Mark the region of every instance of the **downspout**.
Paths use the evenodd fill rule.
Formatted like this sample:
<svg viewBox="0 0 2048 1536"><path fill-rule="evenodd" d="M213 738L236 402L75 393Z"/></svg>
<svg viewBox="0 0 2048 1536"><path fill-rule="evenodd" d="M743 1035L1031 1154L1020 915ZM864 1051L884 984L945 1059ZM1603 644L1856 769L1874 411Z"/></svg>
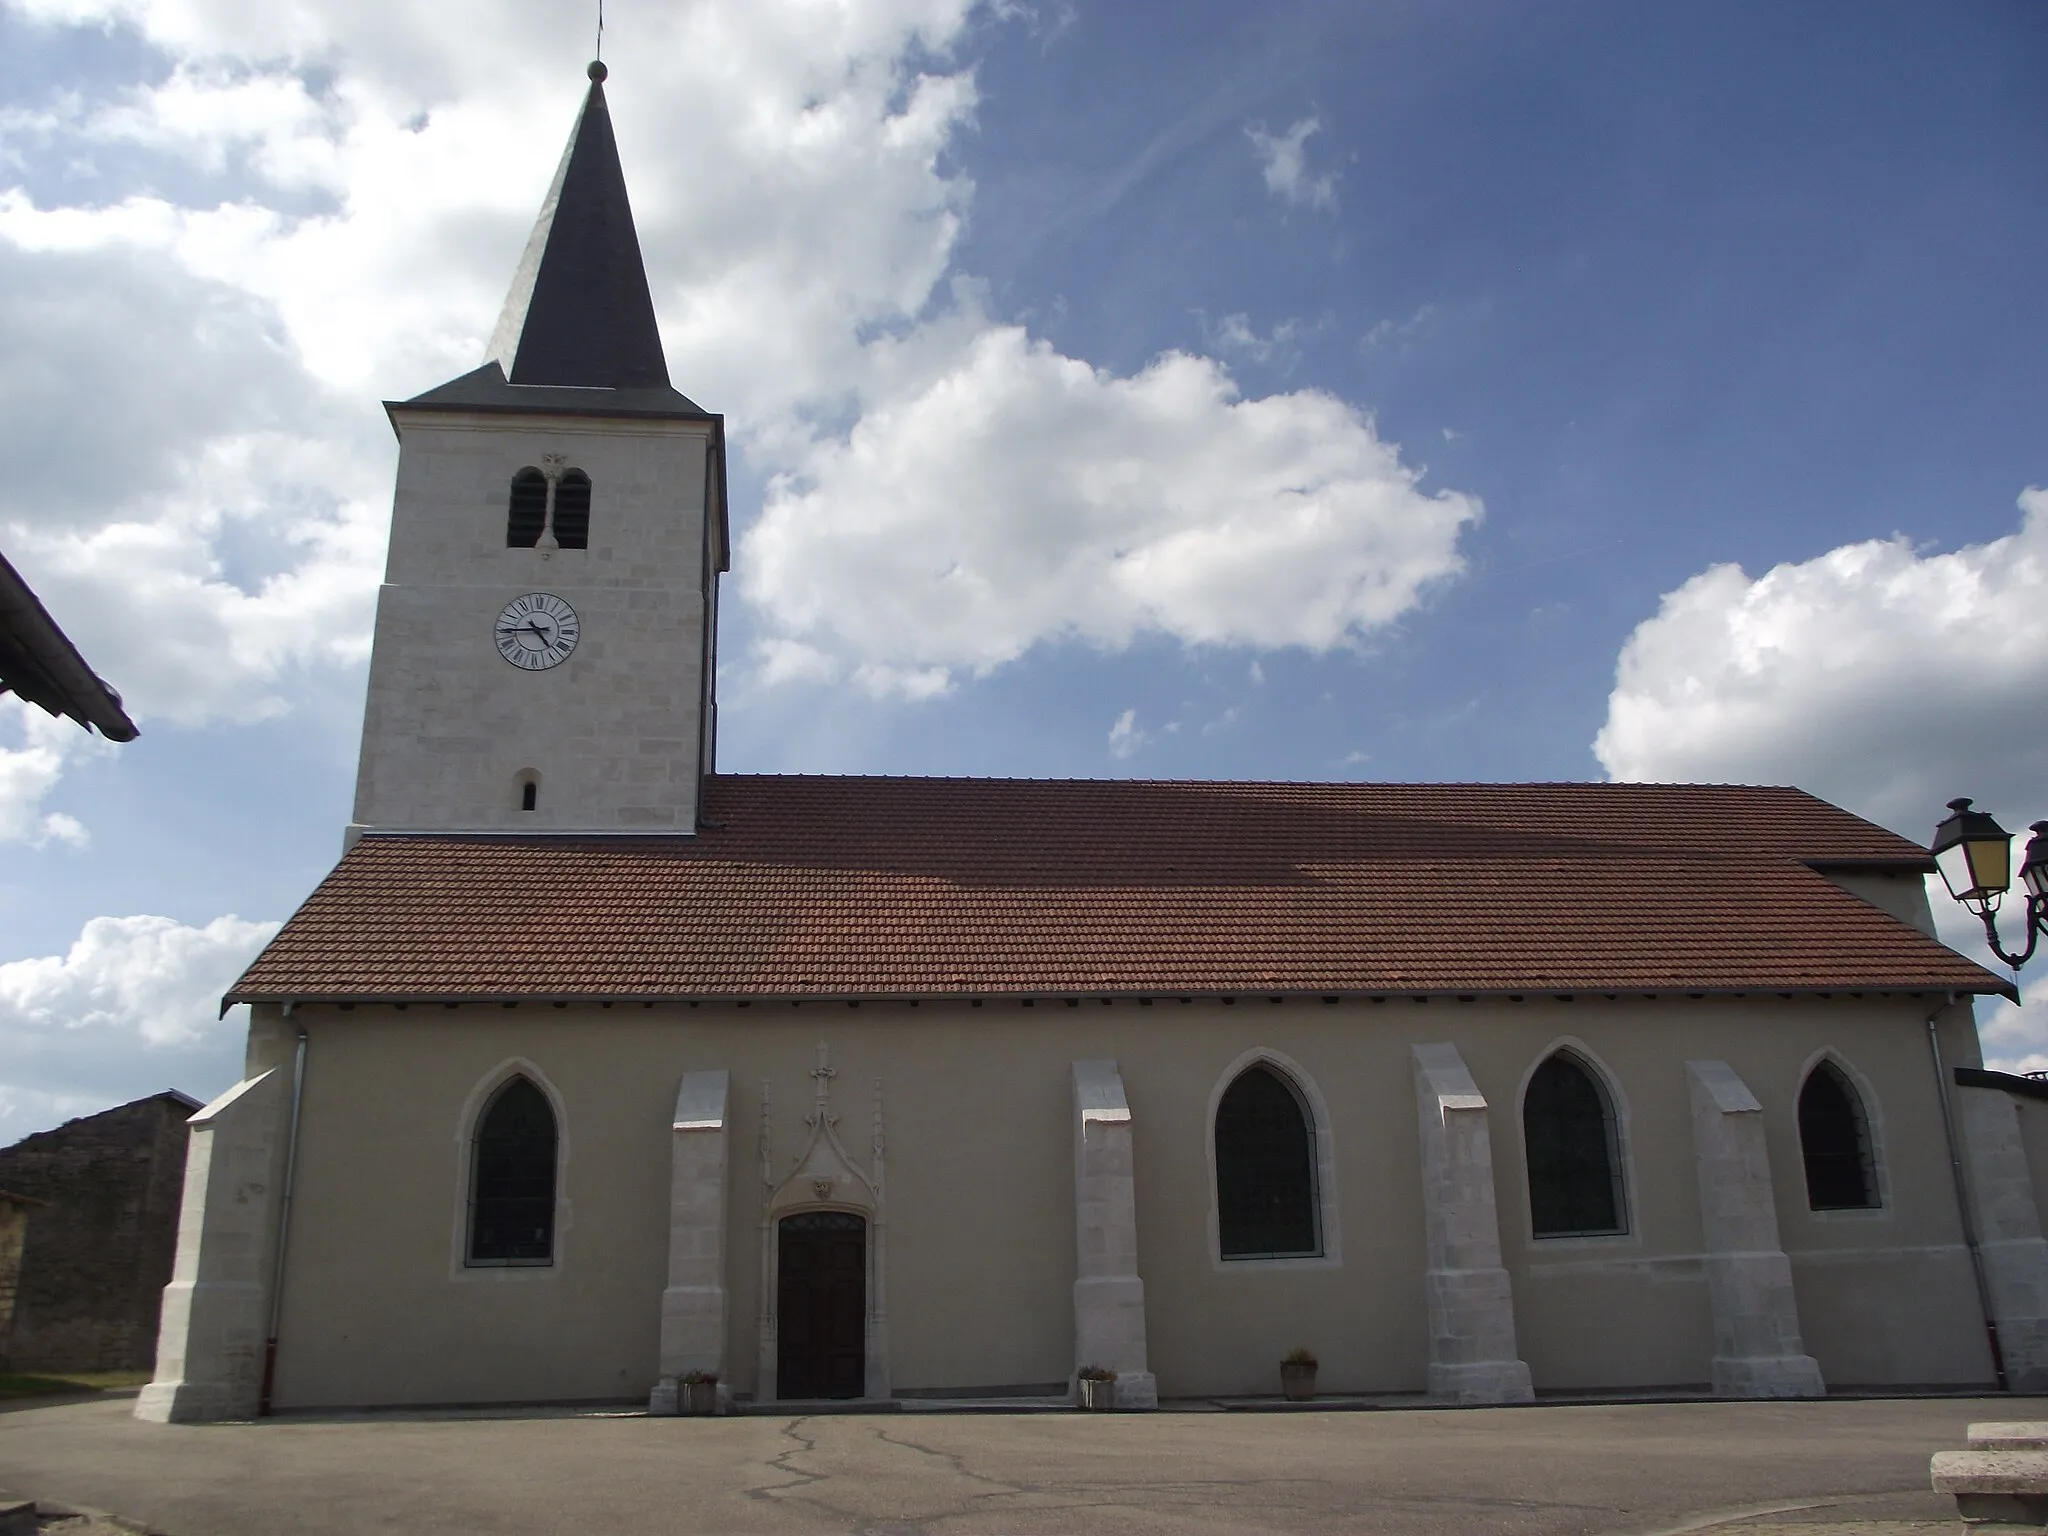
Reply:
<svg viewBox="0 0 2048 1536"><path fill-rule="evenodd" d="M1950 1097L1951 1085L1939 1043L1937 1021L1943 1011L1954 1004L1958 995L1950 992L1946 1002L1927 1017L1926 1025L1943 1125L1965 1244L1968 1251L1983 1318L1998 1390L2007 1393L2010 1388L1993 1309L1987 1274L1971 1209L1958 1136Z"/></svg>
<svg viewBox="0 0 2048 1536"><path fill-rule="evenodd" d="M271 1414L282 1305L287 1243L294 1188L296 1155L307 1051L307 1032L301 1024L297 1031L293 1070L291 1105L287 1136L286 1161L278 1230L271 1284L271 1296L258 1409L259 1417ZM288 1020L296 1009L293 1000L283 1002L283 1016Z"/></svg>
<svg viewBox="0 0 2048 1536"><path fill-rule="evenodd" d="M716 495L722 509L724 481L722 466L722 430L706 448L704 504L700 565L703 607L700 649L701 678L696 803L696 822L701 827L704 822L704 781L715 771L715 687L716 601L717 579L713 566L713 500Z"/></svg>

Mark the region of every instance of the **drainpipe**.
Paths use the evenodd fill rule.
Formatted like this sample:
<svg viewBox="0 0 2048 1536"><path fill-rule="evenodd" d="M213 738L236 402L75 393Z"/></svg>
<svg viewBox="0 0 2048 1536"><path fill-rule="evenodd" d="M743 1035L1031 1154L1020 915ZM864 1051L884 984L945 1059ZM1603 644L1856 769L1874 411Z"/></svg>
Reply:
<svg viewBox="0 0 2048 1536"><path fill-rule="evenodd" d="M700 682L700 710L695 821L700 828L705 824L704 789L706 779L715 772L715 746L716 714L715 675L717 572L713 570L713 533L714 499L719 510L723 507L724 477L722 467L723 440L722 429L706 447L700 567L703 603L699 657L703 672Z"/></svg>
<svg viewBox="0 0 2048 1536"><path fill-rule="evenodd" d="M1936 1080L1937 1093L1965 1243L1968 1251L1983 1318L1998 1390L2006 1393L2010 1388L1993 1309L1989 1285L1968 1194L1957 1129L1950 1098L1951 1086L1938 1038L1937 1019L1958 997L1951 992L1946 1002L1927 1017L1926 1026Z"/></svg>
<svg viewBox="0 0 2048 1536"><path fill-rule="evenodd" d="M287 1241L295 1178L296 1155L307 1051L307 1033L302 1024L297 1029L287 1141L287 1154L271 1288L270 1306L258 1410L259 1416L269 1416L271 1410L282 1306ZM290 1020L296 1004L288 999L283 1004L283 1016Z"/></svg>

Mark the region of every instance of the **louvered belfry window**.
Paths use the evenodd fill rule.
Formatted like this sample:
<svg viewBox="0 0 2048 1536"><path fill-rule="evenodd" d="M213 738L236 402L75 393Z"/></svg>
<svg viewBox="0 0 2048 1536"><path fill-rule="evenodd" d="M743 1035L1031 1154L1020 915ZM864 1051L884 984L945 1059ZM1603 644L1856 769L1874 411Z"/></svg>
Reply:
<svg viewBox="0 0 2048 1536"><path fill-rule="evenodd" d="M1843 1073L1828 1061L1817 1064L1803 1085L1798 1104L1798 1119L1810 1210L1867 1209L1879 1205L1868 1125L1859 1095Z"/></svg>
<svg viewBox="0 0 2048 1536"><path fill-rule="evenodd" d="M588 547L592 484L588 476L580 470L570 468L561 475L556 491L554 531L557 542L562 549L584 549Z"/></svg>
<svg viewBox="0 0 2048 1536"><path fill-rule="evenodd" d="M1626 1231L1619 1153L1614 1114L1606 1092L1591 1071L1569 1053L1561 1051L1546 1059L1530 1080L1523 1100L1523 1121L1533 1235L1540 1237L1611 1235Z"/></svg>
<svg viewBox="0 0 2048 1536"><path fill-rule="evenodd" d="M1313 1256L1320 1253L1313 1134L1302 1103L1294 1088L1270 1067L1254 1064L1233 1081L1218 1105L1214 1130L1220 1252L1226 1258Z"/></svg>
<svg viewBox="0 0 2048 1536"><path fill-rule="evenodd" d="M520 470L513 478L508 506L507 547L531 548L536 545L545 527L548 489L545 475L537 468L528 467Z"/></svg>
<svg viewBox="0 0 2048 1536"><path fill-rule="evenodd" d="M544 1094L526 1077L512 1078L495 1096L481 1119L475 1139L468 1263L475 1264L543 1264L551 1262L555 1198L557 1131L553 1110Z"/></svg>

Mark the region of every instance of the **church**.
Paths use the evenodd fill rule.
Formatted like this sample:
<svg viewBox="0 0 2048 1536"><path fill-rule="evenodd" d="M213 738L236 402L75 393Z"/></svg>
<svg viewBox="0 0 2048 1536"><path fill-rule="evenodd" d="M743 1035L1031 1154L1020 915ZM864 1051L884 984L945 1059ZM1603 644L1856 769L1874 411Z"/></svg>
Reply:
<svg viewBox="0 0 2048 1536"><path fill-rule="evenodd" d="M1311 1352L1321 1392L1506 1404L1564 1391L1811 1397L1832 1389L2048 1388L2048 1255L2036 1193L2048 1141L2017 1081L1982 1071L1971 998L2011 988L1933 938L1922 848L1795 789L1722 786L1069 781L728 774L716 768L718 583L730 560L724 424L671 385L606 102L599 64L481 367L387 410L400 450L352 824L340 862L226 996L252 1009L244 1079L192 1118L177 1257L141 1417L166 1422L370 1406L633 1402L667 1413L712 1379L718 1411L821 1402L1075 1397L1085 1367L1113 1371L1115 1406L1276 1394L1284 1355Z"/></svg>

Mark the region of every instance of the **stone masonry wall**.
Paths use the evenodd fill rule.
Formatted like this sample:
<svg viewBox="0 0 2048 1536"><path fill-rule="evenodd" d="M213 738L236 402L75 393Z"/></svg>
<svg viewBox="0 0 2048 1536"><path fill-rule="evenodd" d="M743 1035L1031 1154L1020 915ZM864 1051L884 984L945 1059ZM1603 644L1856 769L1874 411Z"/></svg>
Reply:
<svg viewBox="0 0 2048 1536"><path fill-rule="evenodd" d="M0 1192L0 1337L4 1337L12 1319L19 1279L21 1257L29 1212L37 1207L10 1194Z"/></svg>
<svg viewBox="0 0 2048 1536"><path fill-rule="evenodd" d="M0 1152L0 1187L47 1202L28 1220L12 1326L0 1340L0 1358L19 1371L107 1371L148 1369L153 1360L162 1290L171 1276L187 1141L186 1122L195 1108L177 1096L163 1093L35 1134Z"/></svg>

